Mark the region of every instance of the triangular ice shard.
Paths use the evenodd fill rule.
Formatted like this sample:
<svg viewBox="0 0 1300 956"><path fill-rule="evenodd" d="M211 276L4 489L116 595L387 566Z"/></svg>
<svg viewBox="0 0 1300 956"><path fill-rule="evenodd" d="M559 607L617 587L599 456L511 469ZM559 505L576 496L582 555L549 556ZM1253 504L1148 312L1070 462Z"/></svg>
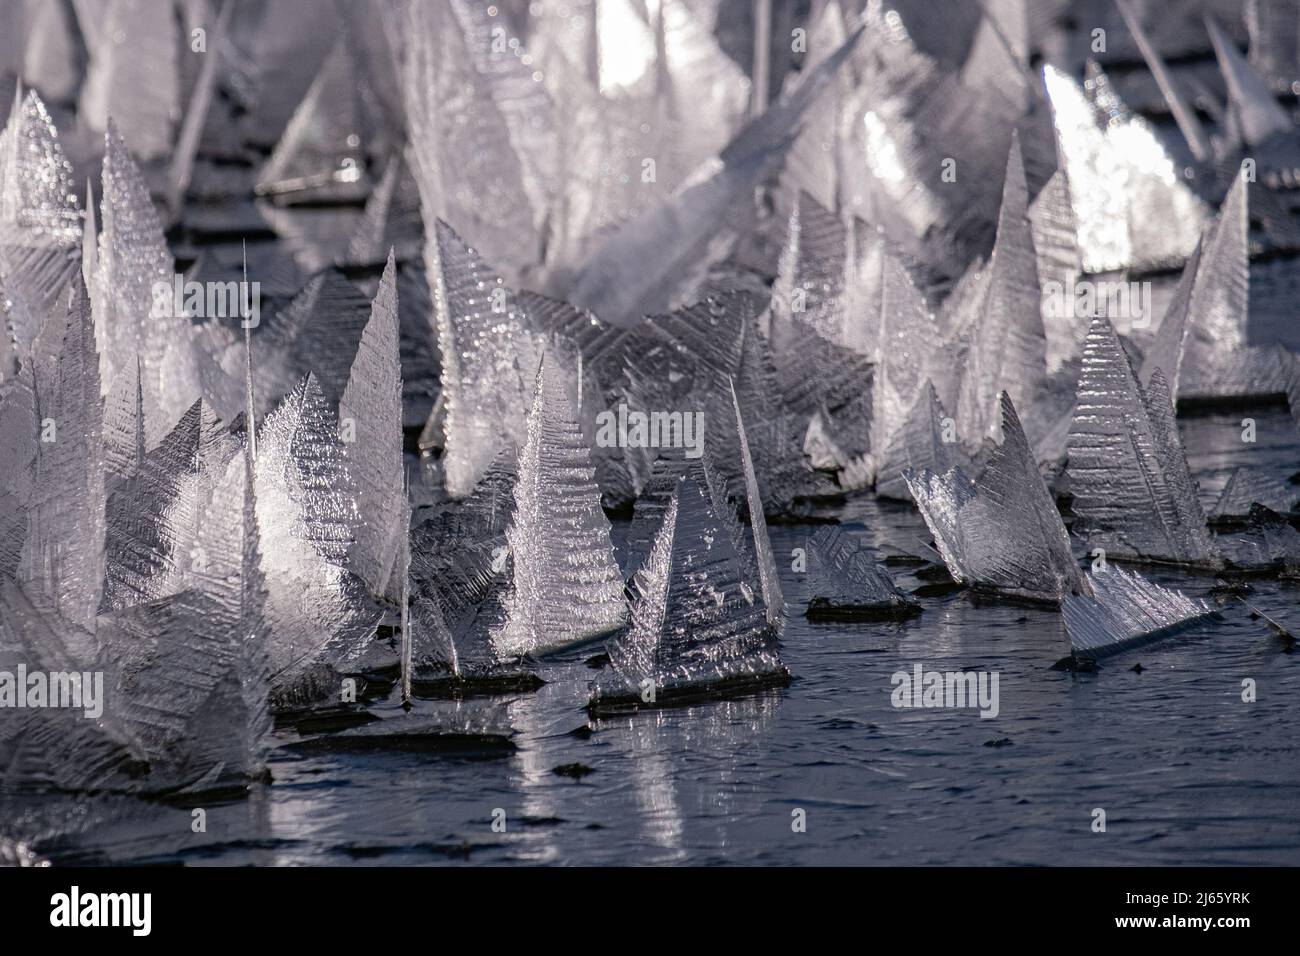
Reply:
<svg viewBox="0 0 1300 956"><path fill-rule="evenodd" d="M1238 467L1231 474L1210 515L1211 521L1221 521L1247 516L1254 504L1263 505L1275 512L1284 513L1292 511L1300 497L1292 488L1264 472L1254 469Z"/></svg>
<svg viewBox="0 0 1300 956"><path fill-rule="evenodd" d="M1003 442L994 451L979 482L971 482L958 467L944 474L906 472L905 478L949 571L956 580L1015 596L1053 602L1086 586L1071 551L1067 532L1039 470L1010 399L1004 392L1000 400Z"/></svg>
<svg viewBox="0 0 1300 956"><path fill-rule="evenodd" d="M105 478L104 467L103 411L95 330L89 301L79 276L75 276L67 301L57 361L38 370L35 387L41 439L37 446L36 475L30 507L28 535L23 558L23 581L31 594L49 601L52 608L73 624L92 630L104 583Z"/></svg>
<svg viewBox="0 0 1300 956"><path fill-rule="evenodd" d="M618 628L626 619L627 610L622 595L622 582L610 538L609 523L601 509L588 450L560 376L545 356L538 370L532 406L527 419L527 437L520 450L513 521L506 533L513 565L512 589L506 600L506 619L491 639L501 657L533 656L594 638Z"/></svg>
<svg viewBox="0 0 1300 956"><path fill-rule="evenodd" d="M1167 385L1161 370L1154 373L1149 387L1143 389L1108 319L1094 318L1085 347L1074 416L1069 434L1069 480L1079 527L1088 531L1088 549L1103 548L1107 556L1197 565L1218 565L1219 559L1199 503L1178 433Z"/></svg>
<svg viewBox="0 0 1300 956"><path fill-rule="evenodd" d="M773 288L773 322L781 321L790 316L796 317L827 339L836 342L844 342L848 319L845 287L850 255L847 230L837 216L819 204L810 194L800 194L788 220L786 243L779 259L777 276Z"/></svg>
<svg viewBox="0 0 1300 956"><path fill-rule="evenodd" d="M764 609L768 623L779 630L782 624L784 605L773 553L767 530L763 504L738 397L733 384L731 390L747 504L753 539L753 547L761 586Z"/></svg>
<svg viewBox="0 0 1300 956"><path fill-rule="evenodd" d="M811 620L874 620L907 618L920 612L919 604L899 590L886 570L876 564L870 553L853 538L838 527L826 526L809 538L807 591L809 599L806 615Z"/></svg>
<svg viewBox="0 0 1300 956"><path fill-rule="evenodd" d="M455 496L467 494L504 442L524 443L524 414L530 405L530 381L537 367L537 348L526 327L526 318L515 306L507 286L449 226L440 220L435 222L435 234L425 245L432 258L429 274L443 365L441 382L446 406L444 467L448 492Z"/></svg>
<svg viewBox="0 0 1300 956"><path fill-rule="evenodd" d="M1288 133L1294 128L1291 119L1276 101L1271 90L1240 54L1233 43L1223 33L1214 17L1206 15L1206 27L1227 85L1235 130L1245 146L1258 146L1273 136Z"/></svg>
<svg viewBox="0 0 1300 956"><path fill-rule="evenodd" d="M363 585L344 567L359 516L337 421L316 380L309 375L262 424L257 437L256 486L258 529L262 545L262 568L268 584L267 614L271 630L270 654L279 700L316 696L338 689L301 686L321 666L346 672L363 654L379 617L377 608L365 598Z"/></svg>
<svg viewBox="0 0 1300 956"><path fill-rule="evenodd" d="M157 447L146 454L138 474L118 485L107 502L106 575L101 612L116 611L179 592L187 586L196 560L201 567L203 558L194 554L200 519L239 445L202 399L195 404Z"/></svg>
<svg viewBox="0 0 1300 956"><path fill-rule="evenodd" d="M919 473L928 470L940 476L965 460L956 439L956 425L941 404L933 384L928 381L916 399L903 424L894 434L885 453L877 463L876 492L879 496L905 501L911 498L904 475L909 470Z"/></svg>
<svg viewBox="0 0 1300 956"><path fill-rule="evenodd" d="M81 217L72 175L72 168L65 156L49 113L39 96L30 91L12 114L0 138L0 242L8 244L21 242L69 247L76 246L81 234Z"/></svg>
<svg viewBox="0 0 1300 956"><path fill-rule="evenodd" d="M28 530L28 509L34 489L39 424L36 412L36 398L32 375L29 369L23 368L12 378L0 383L0 581L16 576Z"/></svg>
<svg viewBox="0 0 1300 956"><path fill-rule="evenodd" d="M596 710L668 704L677 698L717 692L732 686L750 686L785 678L786 672L778 656L775 630L765 621L762 609L742 580L741 563L705 488L689 476L682 479L666 511L653 548L632 583L634 596L631 625L607 645L615 677L595 687L591 707Z"/></svg>
<svg viewBox="0 0 1300 956"><path fill-rule="evenodd" d="M107 490L112 491L114 487L135 474L144 461L147 449L141 360L137 357L135 365L128 364L121 372L105 399L104 433Z"/></svg>
<svg viewBox="0 0 1300 956"><path fill-rule="evenodd" d="M1112 565L1105 570L1091 572L1087 578L1091 591L1063 596L1061 611L1074 653L1078 656L1092 659L1122 650L1139 641L1161 636L1190 621L1209 615L1213 611L1203 602L1189 598L1179 591L1163 588L1136 574Z"/></svg>
<svg viewBox="0 0 1300 956"><path fill-rule="evenodd" d="M402 386L398 334L398 311L395 261L390 255L373 302L370 320L365 329L339 407L340 426L351 427L354 440L345 445L349 472L356 482L358 498L366 507L355 530L356 541L349 556L349 565L377 596L385 593L407 522L403 482L404 472L402 442Z"/></svg>

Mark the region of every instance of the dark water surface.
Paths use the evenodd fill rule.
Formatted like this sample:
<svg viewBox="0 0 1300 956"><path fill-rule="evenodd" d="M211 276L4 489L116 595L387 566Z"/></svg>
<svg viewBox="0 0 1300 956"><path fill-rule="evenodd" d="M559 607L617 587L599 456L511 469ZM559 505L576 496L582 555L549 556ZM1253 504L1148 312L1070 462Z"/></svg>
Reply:
<svg viewBox="0 0 1300 956"><path fill-rule="evenodd" d="M772 531L789 609L782 654L794 677L789 687L752 697L587 724L583 710L595 647L543 665L544 689L491 703L516 731L516 754L479 760L410 753L302 756L282 749L272 760L274 783L243 802L207 806L207 833L192 833L190 809L134 803L34 807L34 818L74 821L81 834L36 843L54 861L183 862L192 864L447 863L662 864L1300 864L1300 742L1300 658L1239 603L1172 639L1120 654L1094 674L1076 675L1050 669L1068 650L1057 612L976 600L962 592L924 600L924 614L904 624L809 624L801 615L804 592L790 557L813 530L803 526L775 526ZM1209 505L1234 464L1254 465L1284 479L1300 467L1300 441L1285 410L1262 410L1183 420L1189 453ZM999 673L1000 714L983 720L975 710L907 710L891 706L891 674L919 663L934 670L978 669ZM843 516L884 554L926 554L927 533L916 511L867 499L851 503ZM1300 628L1299 584L1261 580L1251 598L1259 608ZM1153 578L1205 597L1215 579L1147 570ZM1257 444L1242 445L1240 419L1248 413L1257 419ZM568 763L591 768L579 780L553 772ZM895 566L897 580L909 590L925 583ZM1106 833L1092 832L1093 809L1106 810ZM1242 681L1256 681L1258 700L1242 702ZM795 809L806 811L806 833L791 831ZM505 811L506 833L492 832L493 811ZM421 701L422 712L456 705Z"/></svg>

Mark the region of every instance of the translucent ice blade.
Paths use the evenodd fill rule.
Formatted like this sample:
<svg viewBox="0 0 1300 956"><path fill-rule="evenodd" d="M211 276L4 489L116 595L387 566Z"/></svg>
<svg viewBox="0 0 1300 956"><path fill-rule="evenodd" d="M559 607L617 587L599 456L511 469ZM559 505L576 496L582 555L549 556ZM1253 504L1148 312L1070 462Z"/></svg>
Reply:
<svg viewBox="0 0 1300 956"><path fill-rule="evenodd" d="M1228 88L1232 110L1239 134L1247 146L1256 146L1272 136L1288 132L1292 129L1292 122L1274 98L1272 93L1257 73L1242 57L1234 45L1224 34L1213 16L1206 15L1206 26Z"/></svg>
<svg viewBox="0 0 1300 956"><path fill-rule="evenodd" d="M75 276L62 326L63 336L55 364L39 369L35 385L42 432L38 450L34 491L30 505L28 537L23 557L22 578L30 592L49 601L54 610L73 623L92 630L104 582L105 491L102 399L100 392L99 363L90 304L79 277Z"/></svg>
<svg viewBox="0 0 1300 956"><path fill-rule="evenodd" d="M0 245L20 244L49 245L67 248L76 246L81 234L81 216L72 177L72 168L59 144L57 131L40 97L32 90L14 111L0 136Z"/></svg>
<svg viewBox="0 0 1300 956"><path fill-rule="evenodd" d="M752 201L752 188L777 167L800 127L804 113L826 87L858 39L861 31L854 33L842 48L815 69L812 75L790 97L747 125L721 154L719 165L704 171L670 198L617 229L585 264L575 281L569 298L615 325L626 327L640 320L641 316L672 310L697 287L730 213L742 203Z"/></svg>
<svg viewBox="0 0 1300 956"><path fill-rule="evenodd" d="M1117 6L1140 51L1195 158L1202 163L1212 159L1212 148L1208 137L1194 110L1179 91L1158 50L1147 35L1138 12L1129 0L1117 0Z"/></svg>
<svg viewBox="0 0 1300 956"><path fill-rule="evenodd" d="M352 60L348 46L341 38L325 61L302 102L295 111L280 140L257 179L257 193L282 199L347 200L361 197L366 191L365 156L370 132L364 118L356 81L356 65Z"/></svg>
<svg viewBox="0 0 1300 956"><path fill-rule="evenodd" d="M1035 389L1041 386L1046 374L1046 339L1042 319L1036 255L1027 214L1028 196L1018 138L1014 134L1008 159L996 240L988 267L989 282L976 327L964 331L969 337L968 365L964 370L957 411L960 433L968 444L978 442L991 426L998 393L1005 390L1020 407L1032 408L1031 399Z"/></svg>
<svg viewBox="0 0 1300 956"><path fill-rule="evenodd" d="M887 251L881 250L882 268L878 331L872 356L875 360L872 435L873 454L879 459L884 457L893 437L904 425L905 419L921 392L927 360L938 337L938 330L922 295L901 263Z"/></svg>
<svg viewBox="0 0 1300 956"><path fill-rule="evenodd" d="M588 640L616 629L626 620L627 609L622 594L622 581L612 547L609 522L601 509L588 449L561 379L545 356L538 370L532 406L527 418L527 437L520 450L513 522L506 532L514 570L513 589L506 601L507 620L492 638L500 657L533 655Z"/></svg>
<svg viewBox="0 0 1300 956"><path fill-rule="evenodd" d="M787 237L778 265L778 273L773 289L774 321L782 321L791 316L798 318L831 342L844 342L848 319L845 282L850 253L846 229L837 216L819 204L811 195L803 194L797 198L795 207L788 220Z"/></svg>
<svg viewBox="0 0 1300 956"><path fill-rule="evenodd" d="M608 645L611 663L624 688L639 689L648 678L659 692L684 684L704 684L734 676L771 673L782 669L776 650L776 631L765 622L762 609L741 579L741 565L723 525L713 510L707 490L689 476L683 478L669 507L650 554L632 583L634 596L631 627Z"/></svg>
<svg viewBox="0 0 1300 956"><path fill-rule="evenodd" d="M257 520L262 549L262 567L268 586L267 612L271 629L270 657L278 691L293 687L314 664L344 669L364 651L379 617L376 607L366 599L362 586L344 567L358 519L355 494L336 417L314 377L307 377L263 423L259 432L256 468Z"/></svg>
<svg viewBox="0 0 1300 956"><path fill-rule="evenodd" d="M893 435L886 451L877 463L876 492L879 496L910 501L910 495L903 475L910 470L919 474L928 470L940 476L964 461L955 438L955 422L949 419L932 384L927 381L926 386L918 395L903 424Z"/></svg>
<svg viewBox="0 0 1300 956"><path fill-rule="evenodd" d="M180 34L172 17L162 15L145 0L110 0L96 15L103 18L89 45L91 60L78 111L83 123L94 132L107 132L110 115L143 160L153 160L167 155L172 149L175 124L181 113L181 81L178 60Z"/></svg>
<svg viewBox="0 0 1300 956"><path fill-rule="evenodd" d="M141 363L138 357L134 366L128 363L106 397L104 415L104 439L107 488L111 492L117 484L134 476L144 461L146 452L146 437Z"/></svg>
<svg viewBox="0 0 1300 956"><path fill-rule="evenodd" d="M1102 547L1109 555L1196 564L1215 564L1217 559L1181 446L1163 373L1154 372L1149 390L1142 389L1112 327L1105 318L1093 320L1085 347L1076 408L1069 438L1069 476L1074 511L1089 532L1089 548Z"/></svg>
<svg viewBox="0 0 1300 956"><path fill-rule="evenodd" d="M1177 396L1181 380L1181 372L1187 334L1191 323L1194 290L1204 245L1204 241L1198 243L1184 267L1154 338L1144 357L1140 372L1143 383L1148 384L1157 368L1162 370L1170 383L1173 393Z"/></svg>
<svg viewBox="0 0 1300 956"><path fill-rule="evenodd" d="M446 399L446 438L445 467L447 490L454 496L466 495L505 441L524 444L524 414L530 405L530 380L537 367L537 349L526 327L526 317L516 308L504 283L445 222L438 221L426 251L432 253L430 272L440 349L443 357L442 389Z"/></svg>
<svg viewBox="0 0 1300 956"><path fill-rule="evenodd" d="M1181 592L1156 585L1135 573L1127 572L1115 565L1109 565L1107 570L1089 573L1088 578L1092 594L1067 595L1062 602L1062 614L1072 647L1076 654L1092 658L1119 651L1140 639L1154 637L1213 612L1203 602L1186 597Z"/></svg>
<svg viewBox="0 0 1300 956"><path fill-rule="evenodd" d="M395 260L390 256L372 305L371 317L363 335L338 409L342 428L351 423L355 440L346 444L348 470L356 482L358 500L365 502L366 513L355 529L356 540L349 557L349 565L376 595L385 594L407 523L402 442L402 385L398 335L398 313Z"/></svg>
<svg viewBox="0 0 1300 956"><path fill-rule="evenodd" d="M1071 199L1070 187L1065 167L1060 167L1054 172L1030 206L1028 214L1031 225L1033 242L1038 259L1038 279L1042 289L1072 289L1081 271L1078 228ZM1048 369L1053 372L1064 362L1077 356L1082 347L1082 333L1072 313L1045 305L1051 301L1045 294L1043 316L1047 348Z"/></svg>
<svg viewBox="0 0 1300 956"><path fill-rule="evenodd" d="M733 384L731 391L745 484L746 497L753 537L754 551L757 559L764 606L768 623L780 628L784 608L782 595L771 545L767 531L763 505L738 398Z"/></svg>
<svg viewBox="0 0 1300 956"><path fill-rule="evenodd" d="M195 562L204 563L204 557L195 555L199 520L237 449L237 443L203 400L197 401L160 444L145 456L139 474L119 484L107 503L106 574L101 612L120 610L184 590Z"/></svg>
<svg viewBox="0 0 1300 956"><path fill-rule="evenodd" d="M809 573L807 587L810 598L810 612L814 607L826 610L838 609L873 610L881 612L901 611L910 606L915 607L916 603L899 590L886 570L879 566L864 547L839 527L825 525L809 539Z"/></svg>
<svg viewBox="0 0 1300 956"><path fill-rule="evenodd" d="M474 52L482 35L467 33L454 5L420 0L407 6L401 28L404 43L403 92L425 223L441 218L452 222L499 267L517 271L537 261L541 250L536 231L540 213L529 200L528 177L505 115L492 94L494 85L480 68Z"/></svg>
<svg viewBox="0 0 1300 956"><path fill-rule="evenodd" d="M1285 513L1292 510L1300 496L1284 483L1259 470L1239 467L1232 472L1210 516L1219 519L1244 516L1249 513L1253 504L1260 504L1276 512Z"/></svg>
<svg viewBox="0 0 1300 956"><path fill-rule="evenodd" d="M1079 223L1079 244L1084 272L1101 272L1133 267L1152 267L1180 262L1191 252L1207 210L1179 176L1174 164L1145 120L1127 113L1112 93L1107 92L1106 121L1102 125L1082 89L1068 76L1046 65L1044 76L1054 115L1060 153L1067 171L1072 201ZM1106 84L1104 74L1094 70L1089 82Z"/></svg>

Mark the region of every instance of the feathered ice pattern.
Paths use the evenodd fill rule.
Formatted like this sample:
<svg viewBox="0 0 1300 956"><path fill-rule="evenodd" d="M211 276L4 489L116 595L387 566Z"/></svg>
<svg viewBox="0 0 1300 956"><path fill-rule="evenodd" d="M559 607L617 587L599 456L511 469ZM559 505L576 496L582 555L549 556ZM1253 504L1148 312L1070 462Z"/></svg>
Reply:
<svg viewBox="0 0 1300 956"><path fill-rule="evenodd" d="M356 484L356 494L366 505L355 528L355 540L348 564L375 594L385 594L406 532L406 496L403 490L402 413L402 386L398 336L398 311L395 260L390 256L373 302L370 320L363 334L339 406L340 423L352 427L353 440L345 444L348 469Z"/></svg>
<svg viewBox="0 0 1300 956"><path fill-rule="evenodd" d="M714 511L707 489L689 475L683 476L666 510L652 549L632 581L633 598L631 622L627 630L607 645L617 680L597 685L593 699L643 694L643 681L649 681L658 694L735 678L753 678L784 672L776 648L776 634L764 618L762 609L741 579L741 564L723 522Z"/></svg>
<svg viewBox="0 0 1300 956"><path fill-rule="evenodd" d="M1022 597L1054 602L1085 587L1081 574L1071 552L1067 532L1038 468L1011 400L1004 392L1000 400L1003 443L995 450L978 482L972 482L958 466L944 474L906 472L904 476L948 569L956 580Z"/></svg>
<svg viewBox="0 0 1300 956"><path fill-rule="evenodd" d="M447 490L454 496L467 494L505 441L524 444L524 413L530 405L529 387L538 363L537 349L507 286L444 221L435 222L435 234L426 244L426 255L432 255L429 272L441 353L443 357L442 386L446 406L445 435L445 466Z"/></svg>
<svg viewBox="0 0 1300 956"><path fill-rule="evenodd" d="M506 602L507 618L492 640L501 657L536 655L607 634L627 620L621 579L610 538L610 525L601 508L589 454L563 382L549 357L545 355L537 373L533 402L527 421L527 437L520 450L513 520L506 533L513 565L513 586Z"/></svg>
<svg viewBox="0 0 1300 956"><path fill-rule="evenodd" d="M1215 565L1220 561L1208 530L1178 433L1170 395L1163 373L1158 369L1144 389L1108 320L1099 316L1092 321L1083 355L1076 409L1070 430L1068 475L1080 529L1087 529L1089 549L1102 548L1108 556L1201 565Z"/></svg>
<svg viewBox="0 0 1300 956"><path fill-rule="evenodd" d="M899 590L888 573L876 563L869 552L850 535L838 527L827 526L818 530L808 541L808 616L825 618L904 617L919 611L919 604Z"/></svg>
<svg viewBox="0 0 1300 956"><path fill-rule="evenodd" d="M1260 504L1276 512L1286 513L1292 511L1300 497L1291 487L1265 473L1254 469L1239 467L1232 472L1211 513L1211 519L1237 518L1247 515L1254 504Z"/></svg>
<svg viewBox="0 0 1300 956"><path fill-rule="evenodd" d="M1106 570L1088 574L1089 592L1063 596L1061 609L1067 633L1076 655L1093 658L1118 651L1135 641L1165 633L1179 626L1211 613L1211 609L1202 601L1189 598L1177 590L1163 588L1134 573L1110 564Z"/></svg>
<svg viewBox="0 0 1300 956"><path fill-rule="evenodd" d="M928 381L918 395L901 427L895 431L885 453L877 462L876 492L879 496L901 500L911 500L904 474L910 470L919 473L928 470L936 474L943 474L964 461L956 436L956 421L949 418L939 399L933 384Z"/></svg>

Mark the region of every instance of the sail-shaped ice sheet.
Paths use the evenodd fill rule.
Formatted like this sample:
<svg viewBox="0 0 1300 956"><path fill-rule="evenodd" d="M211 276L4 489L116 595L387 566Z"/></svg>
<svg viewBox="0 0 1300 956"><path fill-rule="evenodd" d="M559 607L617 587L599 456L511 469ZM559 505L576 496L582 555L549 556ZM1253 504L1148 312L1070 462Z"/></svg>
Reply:
<svg viewBox="0 0 1300 956"><path fill-rule="evenodd" d="M690 476L684 476L664 513L663 522L651 552L631 583L634 595L630 627L607 645L614 673L613 679L595 686L591 707L596 710L629 704L633 707L669 703L676 697L785 678L786 672L777 653L776 631L765 620L761 606L741 581L741 563L712 504L709 492Z"/></svg>
<svg viewBox="0 0 1300 956"><path fill-rule="evenodd" d="M811 195L804 193L798 196L788 219L786 241L778 263L778 272L773 288L774 322L794 315L826 339L845 344L847 325L851 318L846 300L851 251L848 232L838 216L818 203Z"/></svg>
<svg viewBox="0 0 1300 956"><path fill-rule="evenodd" d="M62 325L62 338L56 362L38 367L35 387L41 439L37 447L36 472L22 572L26 588L71 622L92 631L104 583L105 485L103 413L95 330L90 303L79 275L74 275Z"/></svg>
<svg viewBox="0 0 1300 956"><path fill-rule="evenodd" d="M506 600L506 620L491 637L500 657L533 656L607 634L624 623L628 612L622 594L622 580L611 543L609 522L602 511L589 453L561 378L549 365L553 361L545 355L537 373L533 402L527 418L527 438L520 450L513 521L506 533L513 565L512 589Z"/></svg>
<svg viewBox="0 0 1300 956"><path fill-rule="evenodd" d="M13 328L11 333L21 351L29 348L50 314L63 307L57 302L77 266L75 252L81 232L81 215L72 181L72 169L61 148L56 129L43 103L34 91L17 103L0 137L0 284L4 286L5 311Z"/></svg>
<svg viewBox="0 0 1300 956"><path fill-rule="evenodd" d="M1261 145L1272 137L1292 132L1292 120L1277 102L1272 92L1262 79L1240 54L1231 40L1227 38L1213 16L1207 15L1206 26L1228 89L1233 131L1246 147Z"/></svg>
<svg viewBox="0 0 1300 956"><path fill-rule="evenodd" d="M889 574L854 537L836 526L825 526L812 535L808 543L808 571L806 588L809 598L805 616L814 620L862 620L901 619L920 613L920 605L897 588Z"/></svg>
<svg viewBox="0 0 1300 956"><path fill-rule="evenodd" d="M356 66L351 57L349 46L341 37L325 61L303 100L291 118L282 137L258 176L256 192L282 202L355 201L365 196L369 185L365 169L366 150L371 131L367 126L356 80Z"/></svg>
<svg viewBox="0 0 1300 956"><path fill-rule="evenodd" d="M120 610L179 592L187 586L194 561L204 560L194 554L200 518L239 445L205 402L198 400L159 445L145 455L139 473L118 485L108 500L106 527L106 576L100 613Z"/></svg>
<svg viewBox="0 0 1300 956"><path fill-rule="evenodd" d="M0 383L0 581L12 578L17 574L28 529L28 510L34 489L38 434L34 382L30 368L23 367L13 377Z"/></svg>
<svg viewBox="0 0 1300 956"><path fill-rule="evenodd" d="M267 615L271 634L269 650L279 703L320 692L311 686L296 694L317 665L345 671L364 655L379 617L378 608L365 596L364 587L345 567L358 517L355 493L335 415L314 377L308 376L263 422L257 436L256 482L258 530L262 547L262 567L268 587Z"/></svg>
<svg viewBox="0 0 1300 956"><path fill-rule="evenodd" d="M107 489L111 493L116 485L136 474L145 459L147 445L146 438L142 375L142 364L138 356L135 365L128 364L121 372L105 399L104 420L104 440Z"/></svg>
<svg viewBox="0 0 1300 956"><path fill-rule="evenodd" d="M818 65L790 96L748 124L722 152L717 163L701 169L672 196L615 230L578 272L569 296L575 303L598 314L606 322L625 328L646 315L670 311L689 299L698 288L707 268L731 242L722 241L744 204L752 204L753 188L778 167L810 106L830 82L861 35L859 29L834 54Z"/></svg>
<svg viewBox="0 0 1300 956"><path fill-rule="evenodd" d="M155 296L155 288L173 288L174 266L160 223L139 170L113 120L109 120L103 169L102 228L99 236L98 271L93 285L95 314L105 348L107 388L111 390L122 371L139 356L141 361L147 444L156 444L203 392L199 372L199 358L194 351L194 329L188 316L176 313L172 295Z"/></svg>
<svg viewBox="0 0 1300 956"><path fill-rule="evenodd" d="M538 363L537 347L526 327L526 317L514 306L512 294L505 284L445 222L435 222L435 235L426 243L426 254L432 253L430 276L443 366L441 383L445 401L445 469L447 490L454 496L467 494L502 445L508 441L524 444L524 414L531 404L529 388Z"/></svg>
<svg viewBox="0 0 1300 956"><path fill-rule="evenodd" d="M1139 641L1162 636L1187 623L1213 613L1204 602L1190 598L1178 591L1161 587L1132 572L1128 572L1115 565L1108 565L1107 570L1090 572L1087 577L1091 592L1065 595L1061 608L1066 630L1076 656L1093 659L1117 652Z"/></svg>
<svg viewBox="0 0 1300 956"><path fill-rule="evenodd" d="M992 428L999 393L1005 390L1019 407L1031 410L1037 408L1031 399L1046 377L1047 354L1037 270L1037 261L1028 216L1028 194L1018 137L1013 135L1007 165L996 239L988 266L988 279L974 323L956 332L966 353L956 411L959 436L973 449Z"/></svg>
<svg viewBox="0 0 1300 956"><path fill-rule="evenodd" d="M894 434L886 451L877 462L876 493L880 496L900 500L911 500L904 474L909 470L919 473L928 470L940 476L964 461L956 436L956 421L950 418L940 402L934 386L927 380L925 387L916 398L903 424Z"/></svg>
<svg viewBox="0 0 1300 956"><path fill-rule="evenodd" d="M172 16L163 14L146 0L107 0L93 13L84 5L78 11L98 21L90 31L83 17L83 32L89 39L90 65L77 108L81 122L96 134L108 131L110 115L143 160L164 158L172 150L175 125L181 114L180 34L178 21Z"/></svg>
<svg viewBox="0 0 1300 956"><path fill-rule="evenodd" d="M782 626L784 605L773 553L767 530L763 504L738 396L733 383L731 391L747 505L752 532L753 546L761 587L764 609L768 623L779 630Z"/></svg>
<svg viewBox="0 0 1300 956"><path fill-rule="evenodd" d="M1086 342L1074 416L1070 429L1068 474L1078 528L1087 532L1089 549L1102 548L1107 556L1195 565L1217 565L1219 561L1177 431L1172 404L1162 371L1156 370L1147 389L1142 387L1108 319L1094 318Z"/></svg>
<svg viewBox="0 0 1300 956"><path fill-rule="evenodd" d="M537 181L536 169L549 159L543 146L535 163L524 158L519 137L530 129L523 115L546 91L530 74L522 75L513 50L509 54L493 53L492 23L482 21L483 12L467 4L421 0L407 5L398 22L404 48L402 78L403 96L425 223L441 219L455 222L473 244L514 279L523 268L537 263L541 253L538 226L545 211L534 197L547 189ZM549 113L538 111L533 128L549 125Z"/></svg>
<svg viewBox="0 0 1300 956"><path fill-rule="evenodd" d="M959 467L944 474L905 472L905 479L950 572L956 580L1020 597L1053 602L1086 586L1071 551L1067 532L1039 470L1011 400L1005 391L1000 398L1002 444L994 450L978 482L971 482Z"/></svg>
<svg viewBox="0 0 1300 956"><path fill-rule="evenodd" d="M1261 504L1275 512L1286 513L1292 511L1300 498L1300 494L1284 483L1264 472L1253 468L1238 467L1232 472L1211 513L1210 519L1214 521L1230 520L1248 515L1253 504Z"/></svg>
<svg viewBox="0 0 1300 956"><path fill-rule="evenodd" d="M1044 66L1044 77L1055 120L1059 151L1066 170L1072 203L1077 217L1079 245L1084 272L1101 272L1129 268L1151 268L1181 263L1194 247L1201 224L1209 212L1184 181L1150 126L1144 120L1129 113L1113 92L1103 72L1092 68L1088 82L1094 93L1095 104L1070 77L1050 66Z"/></svg>
<svg viewBox="0 0 1300 956"><path fill-rule="evenodd" d="M345 444L348 470L356 483L358 501L364 503L348 564L377 596L386 593L407 523L403 481L402 392L395 260L390 256L372 305L372 310L339 405L340 427L351 428L353 440Z"/></svg>

